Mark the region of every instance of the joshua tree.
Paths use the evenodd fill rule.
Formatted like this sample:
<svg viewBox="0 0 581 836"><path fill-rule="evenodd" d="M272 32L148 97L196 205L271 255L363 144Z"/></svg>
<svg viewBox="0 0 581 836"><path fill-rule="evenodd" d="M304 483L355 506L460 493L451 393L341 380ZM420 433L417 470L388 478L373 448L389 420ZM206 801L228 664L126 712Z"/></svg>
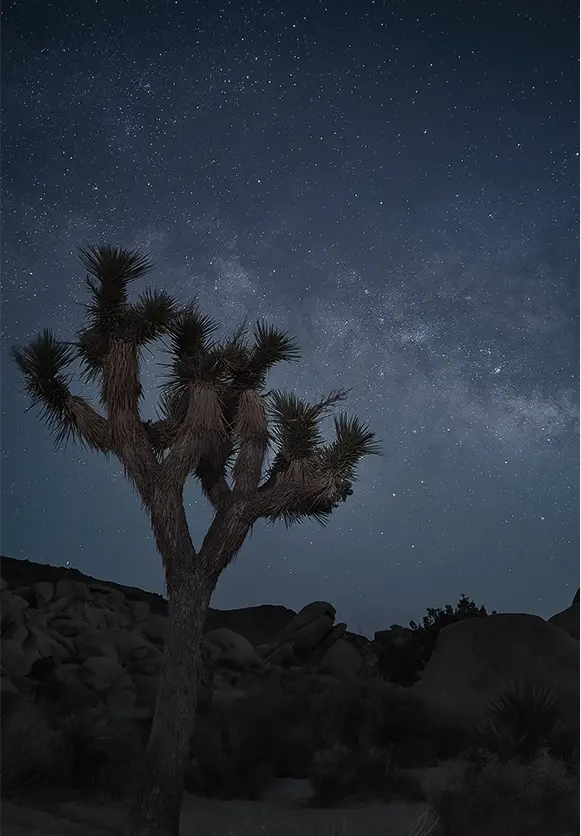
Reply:
<svg viewBox="0 0 581 836"><path fill-rule="evenodd" d="M211 596L222 571L230 564L257 519L284 520L288 525L310 517L324 523L338 504L351 494L358 462L366 455L380 453L374 434L356 418L335 415L335 439L325 444L320 423L348 393L341 389L314 403L279 391L264 392L267 372L278 362L299 359L295 338L264 323L257 323L250 337L245 326L223 341L213 339L217 325L193 303L181 305L164 290L146 291L134 302L129 301L128 286L152 270L148 255L108 245L80 249L91 298L84 323L74 342L59 342L47 329L26 347L13 348L13 356L26 382L26 389L60 444L72 439L99 453L116 455L140 495L164 565L169 605L163 667L147 753L147 776L132 815L131 833L177 835L183 782L197 701L203 628ZM170 358L160 397L158 421L141 419L140 359L144 346L163 338ZM212 522L198 550L193 545L183 503L184 485L193 474L214 510ZM69 389L68 367L79 360L86 383L99 382L102 414Z"/></svg>

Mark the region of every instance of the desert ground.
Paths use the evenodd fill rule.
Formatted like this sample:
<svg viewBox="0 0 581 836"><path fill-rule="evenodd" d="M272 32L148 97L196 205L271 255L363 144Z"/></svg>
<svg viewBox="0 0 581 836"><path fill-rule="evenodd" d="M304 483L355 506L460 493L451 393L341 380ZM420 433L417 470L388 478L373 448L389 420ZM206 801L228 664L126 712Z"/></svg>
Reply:
<svg viewBox="0 0 581 836"><path fill-rule="evenodd" d="M197 797L186 793L183 801L180 836L282 836L425 836L434 830L434 815L426 803L394 802L390 804L371 803L330 810L299 807L291 798L258 802L236 800L220 801ZM79 801L51 802L46 799L31 806L27 800L2 801L2 836L111 836L121 830L126 812L122 805L89 803Z"/></svg>

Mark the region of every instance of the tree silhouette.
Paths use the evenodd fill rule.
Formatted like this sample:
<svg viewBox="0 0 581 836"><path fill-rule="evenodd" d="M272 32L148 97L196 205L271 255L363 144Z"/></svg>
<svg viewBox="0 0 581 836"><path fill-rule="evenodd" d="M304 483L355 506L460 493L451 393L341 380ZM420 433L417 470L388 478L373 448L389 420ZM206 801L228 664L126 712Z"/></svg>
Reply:
<svg viewBox="0 0 581 836"><path fill-rule="evenodd" d="M363 456L380 453L374 433L356 418L334 416L335 438L324 442L320 423L347 394L343 389L313 403L279 391L264 392L268 371L279 362L300 359L295 339L275 328L258 321L250 338L245 326L223 341L214 339L217 325L193 303L183 305L163 290L146 291L134 302L129 301L128 287L153 269L149 257L137 251L104 245L79 249L90 295L84 323L74 342L60 342L47 329L27 346L12 349L33 403L39 405L58 445L72 439L97 452L116 456L142 499L164 566L169 605L163 669L147 752L146 778L132 813L130 829L132 834L177 834L182 791L200 677L203 627L210 599L221 572L230 564L257 519L282 520L288 525L311 517L324 524L336 506L353 492L357 465ZM141 391L140 362L143 348L162 337L170 358L160 396L158 421L145 421L140 416ZM183 503L184 485L193 474L214 510L212 521L198 551L193 546ZM79 360L85 382L99 382L102 414L69 389L69 368Z"/></svg>

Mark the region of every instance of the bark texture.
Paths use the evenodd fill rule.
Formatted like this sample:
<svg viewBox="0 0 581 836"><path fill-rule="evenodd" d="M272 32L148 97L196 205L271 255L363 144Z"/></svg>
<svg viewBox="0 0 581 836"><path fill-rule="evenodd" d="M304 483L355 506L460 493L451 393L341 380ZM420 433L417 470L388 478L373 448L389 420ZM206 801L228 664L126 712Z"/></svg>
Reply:
<svg viewBox="0 0 581 836"><path fill-rule="evenodd" d="M215 584L199 577L192 562L173 560L165 560L171 568L171 587L168 583L168 612L165 654L155 712L146 755L145 778L131 813L129 831L132 836L178 836L181 803L185 773L190 754L189 749L197 705L202 669L201 645L204 625L210 600Z"/></svg>

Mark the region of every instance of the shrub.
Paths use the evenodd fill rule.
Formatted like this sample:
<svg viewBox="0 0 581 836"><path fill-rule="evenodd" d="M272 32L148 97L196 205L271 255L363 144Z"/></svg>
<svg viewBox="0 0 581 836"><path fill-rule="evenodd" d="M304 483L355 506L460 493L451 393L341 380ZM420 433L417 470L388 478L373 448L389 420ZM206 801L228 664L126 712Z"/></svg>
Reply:
<svg viewBox="0 0 581 836"><path fill-rule="evenodd" d="M568 769L579 772L580 742L580 735L579 726L573 726L565 724L560 724L553 733L548 743L548 751L550 756L564 763Z"/></svg>
<svg viewBox="0 0 581 836"><path fill-rule="evenodd" d="M12 796L41 784L73 791L91 792L117 799L124 798L132 789L145 750L137 728L132 722L117 719L104 709L86 709L59 721L51 715L50 706L30 697L21 700L3 720L1 734L2 794Z"/></svg>
<svg viewBox="0 0 581 836"><path fill-rule="evenodd" d="M49 726L46 712L33 698L21 698L2 718L0 755L1 769L1 787L2 795L9 797L17 795L32 785L45 783L71 785L72 765L66 739L61 730Z"/></svg>
<svg viewBox="0 0 581 836"><path fill-rule="evenodd" d="M381 674L384 678L405 686L411 686L418 680L427 662L434 651L439 633L445 627L453 623L469 618L489 616L484 606L479 607L465 595L462 595L454 609L450 604L443 608L427 608L427 615L423 617L421 625L413 621L409 621L411 632L401 644L395 643L381 649L378 661L378 666ZM399 625L393 625L392 629L399 630Z"/></svg>
<svg viewBox="0 0 581 836"><path fill-rule="evenodd" d="M128 797L134 790L145 754L145 744L139 728L134 721L116 716L101 706L100 708L89 708L68 717L63 723L61 728L66 740L72 763L72 789L99 795L118 800Z"/></svg>
<svg viewBox="0 0 581 836"><path fill-rule="evenodd" d="M211 797L259 799L275 777L303 777L315 752L313 735L306 712L298 700L268 688L237 700L228 707L211 706L198 714L191 742L192 762L186 781L186 788Z"/></svg>
<svg viewBox="0 0 581 836"><path fill-rule="evenodd" d="M541 750L549 745L557 730L557 725L561 718L561 708L551 688L529 683L518 683L509 687L487 703L486 707L487 719L476 727L473 746L477 749L489 751L502 761L517 760L533 760Z"/></svg>
<svg viewBox="0 0 581 836"><path fill-rule="evenodd" d="M441 836L533 836L567 836L579 832L579 782L567 770L565 766L544 754L527 763L503 763L491 756L480 764L470 766L462 776L437 797L434 803L439 819Z"/></svg>
<svg viewBox="0 0 581 836"><path fill-rule="evenodd" d="M423 797L421 787L418 781L397 769L393 763L390 751L384 748L372 749L355 749L339 744L331 748L317 753L311 768L309 776L314 793L312 804L316 806L332 806L352 800L364 800L375 798L389 801L397 798L407 800L417 800Z"/></svg>

